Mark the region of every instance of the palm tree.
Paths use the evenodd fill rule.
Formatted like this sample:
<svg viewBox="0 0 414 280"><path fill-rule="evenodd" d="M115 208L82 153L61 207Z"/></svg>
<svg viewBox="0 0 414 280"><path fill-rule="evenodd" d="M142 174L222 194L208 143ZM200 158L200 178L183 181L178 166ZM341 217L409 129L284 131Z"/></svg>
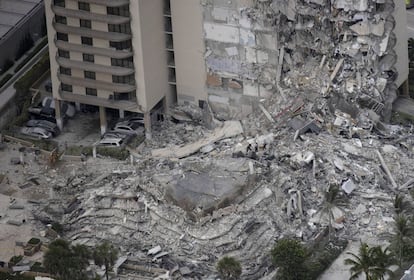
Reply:
<svg viewBox="0 0 414 280"><path fill-rule="evenodd" d="M412 223L407 216L403 214L395 215L394 222L394 234L391 235L391 247L397 258L399 266L401 266L405 256L404 249L412 243L414 239L414 228Z"/></svg>
<svg viewBox="0 0 414 280"><path fill-rule="evenodd" d="M97 246L93 254L93 258L94 258L96 264L100 266L104 265L105 267L105 271L106 279L108 280L109 278L109 271L113 266L118 256L118 251L113 245L106 241L101 244Z"/></svg>
<svg viewBox="0 0 414 280"><path fill-rule="evenodd" d="M221 259L217 264L217 270L221 278L225 280L234 280L239 279L242 272L242 268L240 262L235 259L235 258L226 256Z"/></svg>
<svg viewBox="0 0 414 280"><path fill-rule="evenodd" d="M342 211L341 206L345 206L345 202L344 200L340 195L340 190L338 186L336 185L331 185L327 191L325 192L324 199L321 210L320 211L321 215L320 217L324 216L328 216L328 221L329 239L331 239L332 225L334 221L334 213L335 209L340 210Z"/></svg>
<svg viewBox="0 0 414 280"><path fill-rule="evenodd" d="M397 194L394 199L393 206L394 204L394 210L397 215L399 215L408 212L412 209L412 206L410 202L406 200L405 200L403 195Z"/></svg>
<svg viewBox="0 0 414 280"><path fill-rule="evenodd" d="M361 243L358 255L350 252L346 252L353 257L345 259L344 263L351 266L350 270L352 274L349 280L358 279L361 274L365 274L366 280L383 280L386 274L391 275L392 271L387 268L393 264L393 260L392 255L388 251L387 247L384 251L380 246L370 247L365 243Z"/></svg>

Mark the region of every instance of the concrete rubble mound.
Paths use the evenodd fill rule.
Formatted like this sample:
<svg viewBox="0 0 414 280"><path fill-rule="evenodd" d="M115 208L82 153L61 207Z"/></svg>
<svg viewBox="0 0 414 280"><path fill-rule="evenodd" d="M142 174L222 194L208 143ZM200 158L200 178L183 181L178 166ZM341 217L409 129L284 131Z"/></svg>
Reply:
<svg viewBox="0 0 414 280"><path fill-rule="evenodd" d="M242 262L244 279L258 279L268 274L270 265L269 250L280 237L295 236L307 241L315 239L327 226L328 220L321 212L325 192L332 185L339 186L348 204L334 211L334 228L342 238L353 239L361 235L376 236L388 231L392 221L392 200L396 192L408 193L413 184L414 167L412 161L414 149L413 128L408 126L389 125L379 122L369 125L346 114L333 115L306 121L315 113L295 105L304 103L295 99L291 108L300 108L294 111L273 112L271 100L244 121L231 123L244 129L227 137L223 136L214 141L204 141L227 124L216 122L212 130L206 129L201 120L195 121L188 120L176 123L167 120L154 127L152 140L148 140L136 151L133 165L129 162L110 162L106 159L89 159L84 166L73 165L66 176L51 171L46 179L55 193L54 198L38 205L32 214L43 223L58 221L64 225L65 237L74 242L92 245L103 239L118 245L127 258L117 271L121 274L134 275L147 279L167 277L174 279L207 279L215 276L215 262L224 255L234 256ZM181 147L202 142L201 146L182 157L153 157L154 152L171 147ZM292 120L299 120L302 125L292 125ZM269 120L263 110L273 117L273 121Z"/></svg>
<svg viewBox="0 0 414 280"><path fill-rule="evenodd" d="M396 97L395 44L393 10L393 1L311 0L256 0L251 7L239 10L240 22L256 32L264 31L277 34L278 52L276 66L259 63L235 65L235 60L225 60L212 51L205 55L209 70L215 73L231 73L238 69L235 76L258 81L263 89L276 89L277 93L256 104L251 114L239 121L216 121L208 111L188 106L180 106L171 111L171 117L153 127L152 139L147 139L133 154L133 162L110 162L106 159L89 159L82 165L73 165L69 173L49 172L44 176L55 197L34 206L33 217L45 224L55 220L64 225L64 236L73 242L90 245L109 240L120 247L127 259L118 269L118 273L146 279L214 279L216 261L224 255L236 257L243 265L242 279L259 279L271 273L269 251L279 238L289 236L299 237L306 241L314 240L326 227L329 221L321 212L325 193L331 185L339 186L348 204L334 211L334 227L338 235L346 239L354 239L361 235L376 236L388 231L392 221L392 202L395 192L407 193L413 184L414 166L412 162L414 150L413 126L389 125L392 103ZM230 119L229 115L218 113L217 105L210 101L211 108L221 120ZM205 10L220 1L203 0ZM250 38L246 32L246 45Z"/></svg>

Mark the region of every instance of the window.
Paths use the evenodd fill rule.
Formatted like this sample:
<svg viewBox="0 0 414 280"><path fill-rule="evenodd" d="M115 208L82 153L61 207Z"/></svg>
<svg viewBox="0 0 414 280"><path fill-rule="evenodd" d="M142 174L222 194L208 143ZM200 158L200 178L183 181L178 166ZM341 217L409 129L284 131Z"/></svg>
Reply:
<svg viewBox="0 0 414 280"><path fill-rule="evenodd" d="M113 75L112 78L113 83L126 84L134 85L135 83L135 78L133 74L125 76L121 76Z"/></svg>
<svg viewBox="0 0 414 280"><path fill-rule="evenodd" d="M123 33L127 34L131 34L131 30L129 22L124 24L108 24L108 31L111 32Z"/></svg>
<svg viewBox="0 0 414 280"><path fill-rule="evenodd" d="M54 0L53 3L56 7L57 6L65 7L65 0Z"/></svg>
<svg viewBox="0 0 414 280"><path fill-rule="evenodd" d="M86 79L90 79L95 80L96 78L96 73L91 71L84 71L84 76Z"/></svg>
<svg viewBox="0 0 414 280"><path fill-rule="evenodd" d="M66 26L67 22L67 18L63 16L56 15L55 18L55 22L58 23L65 24Z"/></svg>
<svg viewBox="0 0 414 280"><path fill-rule="evenodd" d="M93 39L90 37L86 37L82 36L81 39L81 43L84 45L93 45Z"/></svg>
<svg viewBox="0 0 414 280"><path fill-rule="evenodd" d="M61 83L61 90L63 91L72 92L72 85L68 85L68 84Z"/></svg>
<svg viewBox="0 0 414 280"><path fill-rule="evenodd" d="M69 68L67 68L60 66L59 70L60 74L71 76L71 69Z"/></svg>
<svg viewBox="0 0 414 280"><path fill-rule="evenodd" d="M110 42L110 47L114 48L118 50L132 49L132 45L131 40L126 40L128 41L116 42Z"/></svg>
<svg viewBox="0 0 414 280"><path fill-rule="evenodd" d="M94 55L90 54L83 54L83 61L90 62L94 62Z"/></svg>
<svg viewBox="0 0 414 280"><path fill-rule="evenodd" d="M114 100L123 100L136 101L136 91L131 91L133 92L114 92Z"/></svg>
<svg viewBox="0 0 414 280"><path fill-rule="evenodd" d="M80 27L91 29L91 21L89 20L80 19Z"/></svg>
<svg viewBox="0 0 414 280"><path fill-rule="evenodd" d="M82 2L78 2L78 8L79 10L90 11L90 8L89 3Z"/></svg>
<svg viewBox="0 0 414 280"><path fill-rule="evenodd" d="M66 58L70 58L70 56L69 51L65 51L65 50L58 49L58 56L61 57Z"/></svg>
<svg viewBox="0 0 414 280"><path fill-rule="evenodd" d="M112 66L116 66L130 68L134 68L133 61L133 57L128 57L130 58L123 59L119 59L111 58L111 64Z"/></svg>
<svg viewBox="0 0 414 280"><path fill-rule="evenodd" d="M68 34L64 33L57 32L57 36L56 34L57 40L63 41L66 41L67 43L68 39Z"/></svg>
<svg viewBox="0 0 414 280"><path fill-rule="evenodd" d="M93 88L86 88L86 95L93 96L97 96L97 89Z"/></svg>
<svg viewBox="0 0 414 280"><path fill-rule="evenodd" d="M129 17L130 15L129 6L127 5L119 7L107 7L107 14L110 15L116 15L120 16Z"/></svg>

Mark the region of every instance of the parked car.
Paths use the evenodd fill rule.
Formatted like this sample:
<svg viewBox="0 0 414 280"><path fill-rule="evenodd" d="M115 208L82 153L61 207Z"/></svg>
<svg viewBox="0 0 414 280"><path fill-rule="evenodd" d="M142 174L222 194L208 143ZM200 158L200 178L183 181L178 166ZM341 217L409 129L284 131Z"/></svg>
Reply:
<svg viewBox="0 0 414 280"><path fill-rule="evenodd" d="M130 134L128 134L111 130L109 131L107 131L101 138L101 139L106 138L119 138L125 140L130 137Z"/></svg>
<svg viewBox="0 0 414 280"><path fill-rule="evenodd" d="M136 116L130 116L124 119L123 121L138 123L142 125L144 125L144 117L142 116L138 116L134 115Z"/></svg>
<svg viewBox="0 0 414 280"><path fill-rule="evenodd" d="M63 102L61 106L61 113L71 118L75 116L76 110L74 106L66 102ZM42 101L42 107L45 108L49 108L55 110L55 102L53 98L49 97L45 97Z"/></svg>
<svg viewBox="0 0 414 280"><path fill-rule="evenodd" d="M40 139L48 139L52 137L52 133L42 128L38 127L23 127L20 132L23 134L34 137Z"/></svg>
<svg viewBox="0 0 414 280"><path fill-rule="evenodd" d="M116 124L113 130L113 131L127 134L136 135L143 135L145 130L142 124L135 122L131 122L125 121L127 122L121 122Z"/></svg>
<svg viewBox="0 0 414 280"><path fill-rule="evenodd" d="M121 138L109 137L103 137L98 143L98 145L102 146L113 147L119 147L123 146L124 142L125 141Z"/></svg>
<svg viewBox="0 0 414 280"><path fill-rule="evenodd" d="M39 127L44 129L52 133L54 137L55 136L58 135L60 131L56 124L56 123L51 122L46 120L32 119L33 120L29 120L26 124L27 127Z"/></svg>

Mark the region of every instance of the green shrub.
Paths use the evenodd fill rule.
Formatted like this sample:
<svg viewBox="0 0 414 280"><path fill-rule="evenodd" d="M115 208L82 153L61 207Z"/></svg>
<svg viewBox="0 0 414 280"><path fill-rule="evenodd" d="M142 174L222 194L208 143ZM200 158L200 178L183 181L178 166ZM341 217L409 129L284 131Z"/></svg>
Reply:
<svg viewBox="0 0 414 280"><path fill-rule="evenodd" d="M52 226L51 228L59 234L61 234L63 231L63 226L58 222L54 222L53 221Z"/></svg>
<svg viewBox="0 0 414 280"><path fill-rule="evenodd" d="M19 275L10 275L12 274L5 272L1 272L0 270L0 280L33 280L36 278L32 277Z"/></svg>
<svg viewBox="0 0 414 280"><path fill-rule="evenodd" d="M124 160L128 158L129 156L130 155L128 150L122 148L110 147L103 147L97 146L97 154L104 156L111 157L120 160Z"/></svg>
<svg viewBox="0 0 414 280"><path fill-rule="evenodd" d="M13 75L9 73L3 77L0 81L0 88L10 80Z"/></svg>
<svg viewBox="0 0 414 280"><path fill-rule="evenodd" d="M217 264L217 270L220 276L223 280L234 280L239 279L242 272L242 268L240 262L235 259L235 258L226 256L221 259Z"/></svg>
<svg viewBox="0 0 414 280"><path fill-rule="evenodd" d="M35 245L39 244L40 243L40 239L36 238L31 238L28 242L28 244Z"/></svg>
<svg viewBox="0 0 414 280"><path fill-rule="evenodd" d="M65 154L75 156L79 156L83 155L88 156L92 156L93 152L92 154L93 149L92 147L76 146L70 146L66 148L65 153Z"/></svg>
<svg viewBox="0 0 414 280"><path fill-rule="evenodd" d="M14 265L20 262L23 258L23 256L21 255L17 256L13 256L10 260L9 263L13 264Z"/></svg>

